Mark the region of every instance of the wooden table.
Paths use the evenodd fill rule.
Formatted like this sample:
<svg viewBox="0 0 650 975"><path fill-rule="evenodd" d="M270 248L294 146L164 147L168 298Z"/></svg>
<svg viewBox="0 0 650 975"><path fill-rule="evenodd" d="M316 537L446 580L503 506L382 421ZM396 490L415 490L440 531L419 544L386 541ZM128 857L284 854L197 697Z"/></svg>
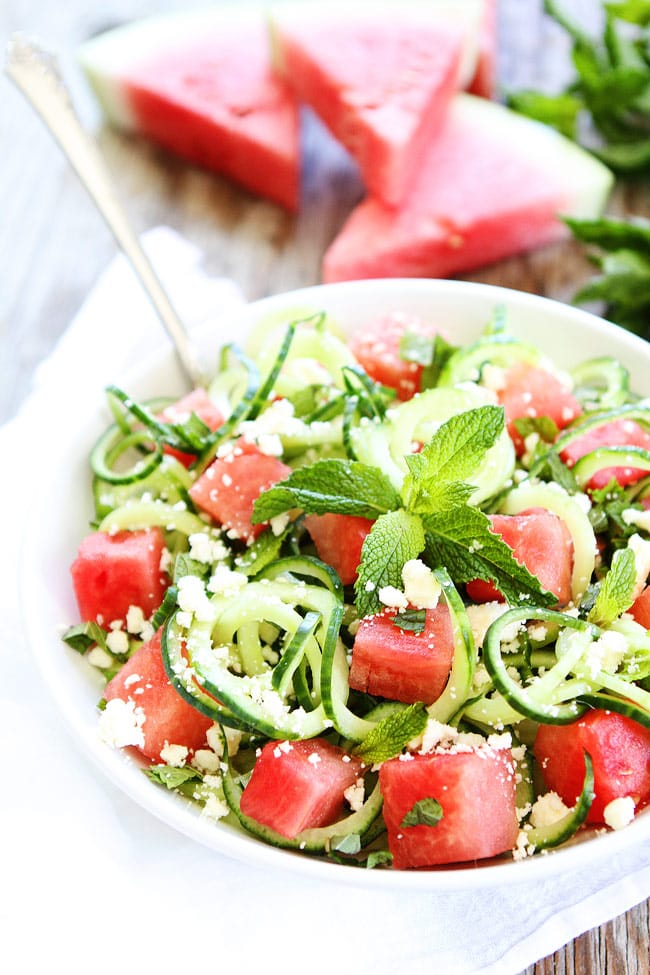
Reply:
<svg viewBox="0 0 650 975"><path fill-rule="evenodd" d="M0 422L13 414L26 394L34 367L51 350L96 278L115 252L113 240L49 135L7 80L0 80L0 308ZM334 147L318 141L319 152L308 150L303 208L296 218L239 190L218 177L187 167L142 141L102 130L99 138L120 192L139 232L161 223L169 224L203 249L207 271L234 278L249 299L319 282L321 255L363 190L345 157ZM105 0L98 6L91 0L70 0L56 5L47 0L5 0L0 9L0 40L16 29L40 35L59 51L83 115L94 122L94 106L72 63L71 53L79 42L97 32L122 21L184 6L181 0ZM500 0L500 80L505 87L554 86L569 73L566 37L543 19L540 0ZM587 934L527 970L525 975L649 975L649 902ZM468 277L567 300L591 271L578 244L569 243L484 269ZM649 214L647 187L618 188L610 205L610 212ZM570 0L571 11L593 17L597 0Z"/></svg>

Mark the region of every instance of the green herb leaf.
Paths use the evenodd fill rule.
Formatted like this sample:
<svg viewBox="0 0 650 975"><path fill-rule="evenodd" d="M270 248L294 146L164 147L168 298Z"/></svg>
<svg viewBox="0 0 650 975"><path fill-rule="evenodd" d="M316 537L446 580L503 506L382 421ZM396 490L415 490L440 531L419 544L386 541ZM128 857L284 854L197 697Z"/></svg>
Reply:
<svg viewBox="0 0 650 975"><path fill-rule="evenodd" d="M623 613L629 609L633 601L633 593L636 581L636 565L634 553L630 548L618 549L614 554L610 568L601 585L594 605L588 615L589 622L601 627L607 627Z"/></svg>
<svg viewBox="0 0 650 975"><path fill-rule="evenodd" d="M361 849L361 840L359 834L351 833L346 835L338 837L332 837L330 844L330 848L335 851L346 854L351 855L359 853Z"/></svg>
<svg viewBox="0 0 650 975"><path fill-rule="evenodd" d="M171 791L177 789L189 781L198 780L202 779L201 774L195 769L189 766L178 767L174 767L166 765L157 765L146 768L143 770L149 779L164 786Z"/></svg>
<svg viewBox="0 0 650 975"><path fill-rule="evenodd" d="M371 852L368 856L366 862L366 869L372 869L391 866L393 861L393 855L387 850L377 850Z"/></svg>
<svg viewBox="0 0 650 975"><path fill-rule="evenodd" d="M106 642L107 633L96 622L86 622L72 626L66 630L62 637L63 641L74 650L83 655L92 646L97 645L105 650L107 649Z"/></svg>
<svg viewBox="0 0 650 975"><path fill-rule="evenodd" d="M542 589L538 579L514 558L512 551L497 534L491 531L489 518L477 508L467 507L424 517L423 522L426 534L426 554L430 565L434 567L445 566L456 585L478 579L492 582L512 606L532 604L539 606L552 606L558 601L556 596Z"/></svg>
<svg viewBox="0 0 650 975"><path fill-rule="evenodd" d="M437 799L431 797L427 797L416 802L412 808L403 818L401 824L402 829L414 826L423 825L436 827L443 817L443 808Z"/></svg>
<svg viewBox="0 0 650 975"><path fill-rule="evenodd" d="M373 519L400 506L400 498L386 475L379 469L354 461L335 459L326 459L293 471L288 478L261 494L254 504L252 523L262 523L292 508L299 508L308 513L322 514L327 512L352 515Z"/></svg>
<svg viewBox="0 0 650 975"><path fill-rule="evenodd" d="M427 720L427 712L424 704L416 703L392 713L378 723L368 734L362 743L355 749L355 753L367 765L374 765L388 760L401 753L403 749L408 743L423 733Z"/></svg>
<svg viewBox="0 0 650 975"><path fill-rule="evenodd" d="M426 623L426 610L422 609L408 609L396 614L393 621L395 625L404 630L418 634L424 631Z"/></svg>
<svg viewBox="0 0 650 975"><path fill-rule="evenodd" d="M488 405L465 411L452 417L440 426L432 438L419 453L410 455L405 458L409 471L405 479L402 491L406 507L413 512L433 512L450 508L450 497L457 499L451 506L466 503L475 489L465 483L478 469L486 453L499 437L504 428L504 416L502 407Z"/></svg>
<svg viewBox="0 0 650 975"><path fill-rule="evenodd" d="M548 416L538 416L536 417L523 417L515 419L514 425L518 433L524 440L532 434L537 434L540 439L546 443L553 443L557 437L559 431L555 422Z"/></svg>
<svg viewBox="0 0 650 975"><path fill-rule="evenodd" d="M355 587L356 603L359 616L364 617L381 611L385 608L379 599L378 590L385 586L402 587L402 569L406 562L417 557L424 550L425 538L420 518L400 508L380 516L373 525L363 544L361 562Z"/></svg>

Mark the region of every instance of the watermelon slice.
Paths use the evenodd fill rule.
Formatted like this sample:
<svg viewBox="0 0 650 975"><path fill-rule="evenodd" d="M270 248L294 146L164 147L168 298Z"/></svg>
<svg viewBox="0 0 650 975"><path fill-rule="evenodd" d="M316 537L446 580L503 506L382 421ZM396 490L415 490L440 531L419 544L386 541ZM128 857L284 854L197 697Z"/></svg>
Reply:
<svg viewBox="0 0 650 975"><path fill-rule="evenodd" d="M365 184L371 192L390 205L398 204L405 194L429 141L440 127L453 94L476 70L478 24L484 9L481 4L462 3L453 10L444 0L426 4L414 0L406 5L363 3L353 6L334 3L303 4L285 3L272 9L271 18L275 65L279 74L287 80L299 100L308 104L355 159Z"/></svg>
<svg viewBox="0 0 650 975"><path fill-rule="evenodd" d="M80 47L80 61L109 120L118 127L137 132L192 163L222 173L248 189L295 211L299 202L299 115L297 106L285 83L272 73L266 25L259 11L220 7L202 11L165 15L138 21L100 35Z"/></svg>
<svg viewBox="0 0 650 975"><path fill-rule="evenodd" d="M396 211L372 196L359 204L325 254L322 277L328 282L362 278L397 277L444 277L478 268L507 257L561 240L570 233L557 214L594 218L601 212L613 182L612 173L591 155L546 126L530 120L495 103L467 94L458 94L453 101L442 130L432 139L405 200Z"/></svg>

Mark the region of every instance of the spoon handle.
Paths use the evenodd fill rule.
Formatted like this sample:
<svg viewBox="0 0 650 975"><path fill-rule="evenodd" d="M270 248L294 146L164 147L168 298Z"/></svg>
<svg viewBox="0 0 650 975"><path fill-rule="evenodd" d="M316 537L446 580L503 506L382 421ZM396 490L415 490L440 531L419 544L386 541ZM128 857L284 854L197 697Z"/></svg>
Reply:
<svg viewBox="0 0 650 975"><path fill-rule="evenodd" d="M185 329L139 241L115 193L112 182L96 144L84 128L75 110L64 82L55 56L36 41L23 35L17 34L12 36L7 47L5 71L35 109L57 141L92 198L145 289L172 341L181 367L193 385L198 386L204 383L196 353Z"/></svg>

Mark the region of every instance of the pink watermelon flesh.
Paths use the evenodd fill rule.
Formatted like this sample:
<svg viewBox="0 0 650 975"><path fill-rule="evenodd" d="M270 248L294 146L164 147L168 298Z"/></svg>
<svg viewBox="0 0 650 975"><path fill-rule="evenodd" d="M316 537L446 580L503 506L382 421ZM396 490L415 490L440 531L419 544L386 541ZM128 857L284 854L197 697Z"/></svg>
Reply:
<svg viewBox="0 0 650 975"><path fill-rule="evenodd" d="M459 25L440 26L402 12L398 21L352 13L342 21L338 12L324 9L315 17L275 16L273 23L278 67L298 98L309 105L356 160L367 188L389 204L397 204L403 198L428 141L440 126L457 85L464 34Z"/></svg>
<svg viewBox="0 0 650 975"><path fill-rule="evenodd" d="M484 0L484 12L482 29L479 38L479 47L476 68L473 78L467 87L467 91L475 95L490 99L494 97L496 89L497 73L498 27L496 0Z"/></svg>
<svg viewBox="0 0 650 975"><path fill-rule="evenodd" d="M611 185L611 176L603 166L553 131L486 100L469 95L457 95L441 129L429 145L408 194L398 209L392 209L371 196L356 208L324 256L323 279L328 282L377 277L444 277L468 271L567 237L568 229L558 218L558 213L599 213Z"/></svg>
<svg viewBox="0 0 650 975"><path fill-rule="evenodd" d="M181 31L179 38L161 43L157 50L146 49L146 20L140 26L143 36L142 55L120 65L115 77L101 80L106 92L113 84L130 109L130 127L183 159L231 178L244 187L291 210L297 210L299 194L299 118L297 106L285 83L272 73L265 23L258 17L231 20L225 16L216 16L212 22L199 22L195 37ZM92 41L89 46L88 64L92 72Z"/></svg>

